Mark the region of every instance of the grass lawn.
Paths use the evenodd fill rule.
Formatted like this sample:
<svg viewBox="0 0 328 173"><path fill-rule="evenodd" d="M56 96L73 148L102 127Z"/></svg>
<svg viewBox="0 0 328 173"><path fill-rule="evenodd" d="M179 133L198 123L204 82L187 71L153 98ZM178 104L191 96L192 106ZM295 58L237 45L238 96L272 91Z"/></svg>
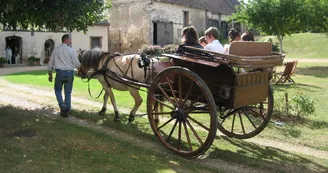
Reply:
<svg viewBox="0 0 328 173"><path fill-rule="evenodd" d="M286 36L283 41L283 50L286 55L286 58L301 59L317 59L328 58L328 47L325 45L328 45L328 35L324 33L302 33L298 34L293 34L290 36ZM264 40L268 37L261 37L263 36L256 38L259 40ZM275 38L277 37L272 37L273 41L276 42L280 42Z"/></svg>
<svg viewBox="0 0 328 173"><path fill-rule="evenodd" d="M134 143L130 143L119 138L104 133L91 130L85 127L69 123L60 119L55 119L51 117L43 115L41 110L29 111L9 106L0 105L0 110L1 114L0 119L0 172L97 172L138 172L143 173L147 172L152 173L156 172L161 173L188 172L212 172L213 170L197 163L167 154L163 153L155 152L145 147L140 147Z"/></svg>
<svg viewBox="0 0 328 173"><path fill-rule="evenodd" d="M285 121L285 125L280 126L271 124L256 138L272 139L288 143L299 145L303 145L320 150L328 151L328 139L326 131L328 127L328 117L325 115L328 95L326 87L328 84L328 63L299 63L294 77L292 78L296 81L296 85L273 85L274 91L274 97L279 98L287 91L291 97L300 93L308 96L316 101L316 113L306 118L304 122L300 123L296 123L292 121ZM243 163L249 166L272 170L279 170L283 172L289 172L287 167L295 167L309 171L313 169L326 169L328 166L327 160L320 159L308 156L297 155L280 150L268 147L263 147L240 140L217 137L209 151L207 158L212 159L219 158L232 163ZM82 112L73 112L74 116L84 119L88 119L95 122L103 121L103 126L107 126L144 139L158 142L153 133L149 127L149 123L147 118L137 118L133 124L128 126L124 124L114 122L110 119L97 116L94 116L94 113ZM43 71L34 71L4 76L4 78L14 83L26 84L48 90L52 90L53 83L47 82L47 74ZM126 92L115 91L116 98L119 106L129 108L133 106L132 97ZM85 84L77 77L74 86L74 95L86 98L89 98L87 91L87 84ZM91 85L92 91L100 91L100 85L94 80ZM145 111L146 107L145 101L141 107L141 111ZM143 97L145 99L146 93L142 93ZM281 167L282 163L286 166ZM122 121L127 122L124 118Z"/></svg>
<svg viewBox="0 0 328 173"><path fill-rule="evenodd" d="M326 115L326 105L328 105L328 91L326 87L328 83L328 63L299 63L294 77L292 78L296 81L296 85L273 85L275 101L281 103L280 100L286 92L288 93L290 98L301 93L315 100L315 106L316 110L315 115L311 115L304 120L306 121L297 123L287 120L283 120L285 125L281 126L273 124L269 124L268 128L263 131L258 137L263 138L269 138L290 143L304 145L316 149L328 151L328 137L326 134L326 130L328 127L328 118ZM4 76L5 79L15 83L25 84L43 88L43 89L52 90L53 84L46 81L47 77L46 73L42 71L36 71L32 72L27 72ZM117 100L118 106L128 108L132 108L134 103L132 97L126 92L115 91L115 95ZM90 98L87 91L87 84L83 83L79 78L75 78L74 89L73 95ZM92 80L91 85L92 91L96 96L101 89L100 86L96 80ZM144 101L139 110L145 113L146 109L146 92L141 92ZM97 101L102 102L101 98Z"/></svg>

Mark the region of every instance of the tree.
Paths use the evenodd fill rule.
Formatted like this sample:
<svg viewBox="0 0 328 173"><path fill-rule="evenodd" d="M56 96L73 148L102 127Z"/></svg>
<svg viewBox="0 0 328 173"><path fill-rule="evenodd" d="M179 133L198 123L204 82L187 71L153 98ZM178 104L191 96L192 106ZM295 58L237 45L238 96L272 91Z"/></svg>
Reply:
<svg viewBox="0 0 328 173"><path fill-rule="evenodd" d="M254 28L266 34L275 36L278 38L280 45L280 53L283 53L283 46L282 42L285 36L289 35L300 30L301 24L301 18L302 14L301 12L302 8L302 4L301 0L249 0L248 3L241 2L240 6L237 7L237 13L233 14L232 19L245 24L250 28Z"/></svg>
<svg viewBox="0 0 328 173"><path fill-rule="evenodd" d="M303 11L303 16L301 17L303 22L303 26L302 31L319 32L328 32L328 0L301 0L305 2L304 3L302 13Z"/></svg>
<svg viewBox="0 0 328 173"><path fill-rule="evenodd" d="M71 31L75 29L79 31L86 31L88 26L91 26L97 22L103 21L106 17L104 11L110 7L110 1L106 0L1 0L0 13L0 22L3 26L4 29L11 29L15 30L18 28L24 29L39 30L46 30L57 31L65 29Z"/></svg>

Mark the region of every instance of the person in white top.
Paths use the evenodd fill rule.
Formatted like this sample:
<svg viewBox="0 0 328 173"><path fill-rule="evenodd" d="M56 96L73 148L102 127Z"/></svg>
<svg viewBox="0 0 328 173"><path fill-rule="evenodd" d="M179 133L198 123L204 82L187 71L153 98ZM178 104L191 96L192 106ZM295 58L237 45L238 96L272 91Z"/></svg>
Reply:
<svg viewBox="0 0 328 173"><path fill-rule="evenodd" d="M52 82L53 78L52 77L52 71L55 70L56 72L56 76L54 86L55 93L59 106L61 110L60 115L64 117L68 117L68 113L71 107L71 94L73 86L74 74L73 70L80 67L80 63L78 59L78 55L76 51L70 47L71 43L72 43L71 38L69 34L65 34L62 38L62 44L54 49L51 55L48 65L48 73L49 77L48 78L49 82ZM62 93L62 89L63 85L64 87L65 100L63 100Z"/></svg>
<svg viewBox="0 0 328 173"><path fill-rule="evenodd" d="M206 50L208 50L220 53L224 53L224 49L222 45L221 44L218 39L219 39L219 33L218 29L214 27L212 27L208 28L205 32L205 37L208 44L203 48Z"/></svg>
<svg viewBox="0 0 328 173"><path fill-rule="evenodd" d="M239 32L232 28L229 32L228 35L229 42L230 44L225 44L224 48L225 52L225 54L229 54L230 45L231 43L235 41L239 41L241 40L241 36L240 36Z"/></svg>
<svg viewBox="0 0 328 173"><path fill-rule="evenodd" d="M10 47L9 46L5 49L6 53L6 58L10 65L11 63L12 65L12 51Z"/></svg>

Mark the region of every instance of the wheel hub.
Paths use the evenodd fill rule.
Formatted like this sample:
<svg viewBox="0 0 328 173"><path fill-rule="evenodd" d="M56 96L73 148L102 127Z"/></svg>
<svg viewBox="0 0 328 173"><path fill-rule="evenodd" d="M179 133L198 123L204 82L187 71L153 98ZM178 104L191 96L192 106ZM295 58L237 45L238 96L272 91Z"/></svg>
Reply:
<svg viewBox="0 0 328 173"><path fill-rule="evenodd" d="M179 120L179 121L183 121L187 118L187 114L185 110L183 109L178 109L171 112L171 118L175 118Z"/></svg>

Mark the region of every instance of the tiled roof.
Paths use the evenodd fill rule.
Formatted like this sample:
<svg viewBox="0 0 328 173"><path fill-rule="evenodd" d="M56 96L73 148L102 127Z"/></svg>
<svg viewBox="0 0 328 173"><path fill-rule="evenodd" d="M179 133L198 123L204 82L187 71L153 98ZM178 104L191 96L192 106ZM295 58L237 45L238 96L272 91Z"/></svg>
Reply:
<svg viewBox="0 0 328 173"><path fill-rule="evenodd" d="M168 3L181 5L186 6L192 8L202 9L211 11L223 14L231 14L235 12L235 5L239 5L239 1L237 0L154 0L152 1L159 2Z"/></svg>

